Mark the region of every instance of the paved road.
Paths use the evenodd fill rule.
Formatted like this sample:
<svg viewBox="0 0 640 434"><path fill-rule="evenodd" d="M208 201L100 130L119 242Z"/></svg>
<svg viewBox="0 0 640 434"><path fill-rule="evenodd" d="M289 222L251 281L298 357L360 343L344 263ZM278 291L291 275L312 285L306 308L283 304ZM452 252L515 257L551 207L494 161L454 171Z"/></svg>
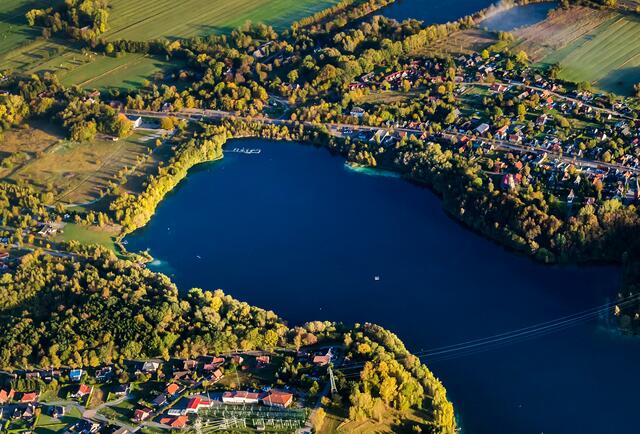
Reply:
<svg viewBox="0 0 640 434"><path fill-rule="evenodd" d="M539 156L545 154L554 159L581 167L597 169L605 169L618 170L636 175L640 175L640 169L615 163L609 163L564 155L539 146L533 146L502 140L482 138L484 142L489 144L498 150L531 153ZM309 122L299 122L283 119L273 119L265 117L253 117L238 115L233 113L215 110L204 110L190 109L189 111L175 112L170 113L166 112L145 111L139 110L126 110L125 113L129 115L155 118L174 117L191 121L218 120L232 118L250 121L258 121L274 125L294 125L301 124L311 127L316 127L321 124ZM346 128L356 131L370 132L385 131L403 132L419 136L424 133L421 129L378 127L339 123L324 123L323 125L329 129L335 131ZM458 133L454 135L461 139L466 134Z"/></svg>

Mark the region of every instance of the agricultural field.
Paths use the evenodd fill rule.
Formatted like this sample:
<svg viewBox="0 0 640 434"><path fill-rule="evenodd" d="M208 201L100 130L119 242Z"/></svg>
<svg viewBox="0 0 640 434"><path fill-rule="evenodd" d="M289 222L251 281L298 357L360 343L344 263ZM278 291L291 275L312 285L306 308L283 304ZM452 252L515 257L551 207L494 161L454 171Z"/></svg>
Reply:
<svg viewBox="0 0 640 434"><path fill-rule="evenodd" d="M560 78L575 82L589 81L597 89L622 95L629 95L633 93L633 85L640 82L640 17L634 13L621 13L608 10L598 10L581 7L575 7L568 10L559 10L552 12L546 20L535 25L519 29L513 33L517 40L510 49L526 51L532 61L545 65L557 64L561 66Z"/></svg>
<svg viewBox="0 0 640 434"><path fill-rule="evenodd" d="M74 42L38 39L41 31L27 27L24 15L33 5L31 0L1 0L0 5L0 70L10 70L26 74L50 72L56 74L63 84L102 89L113 87L127 89L139 86L143 81L171 67L165 60L137 54L129 54L116 57L103 56L81 48ZM248 21L269 23L282 30L299 18L312 14L337 2L337 0L230 0L185 0L178 2L163 0L143 0L136 2L128 0L111 0L110 29L104 36L111 39L147 40L162 37L169 39L228 32Z"/></svg>
<svg viewBox="0 0 640 434"><path fill-rule="evenodd" d="M67 204L89 204L97 200L108 187L110 182L118 183L124 171L132 168L139 169L150 152L156 148L155 141L159 133L146 132L137 132L130 137L115 142L106 138L99 138L91 143L76 143L49 135L48 141L34 152L20 151L28 155L26 159L15 164L8 173L5 173L5 178L14 181L22 180L39 189L53 192L57 201ZM34 130L29 137L23 137L23 150L36 146L36 139L44 133Z"/></svg>
<svg viewBox="0 0 640 434"><path fill-rule="evenodd" d="M337 3L337 0L185 0L178 2L167 0L142 0L138 1L122 0L111 0L110 29L105 36L111 39L147 40L160 37L177 38L228 32L248 21L268 23L281 30L300 18L310 15L331 5Z"/></svg>
<svg viewBox="0 0 640 434"><path fill-rule="evenodd" d="M39 29L30 28L27 24L25 18L25 13L34 7L34 2L30 0L2 0L0 3L0 55L4 54L33 40L40 35ZM51 3L51 0L39 2L38 7Z"/></svg>
<svg viewBox="0 0 640 434"><path fill-rule="evenodd" d="M620 15L616 14L593 31L543 59L543 63L558 63L562 66L560 78L576 82L587 81L591 82L599 89L624 95L629 95L633 93L633 85L640 82L640 17L631 15Z"/></svg>
<svg viewBox="0 0 640 434"><path fill-rule="evenodd" d="M584 7L577 7L567 10L561 9L551 12L547 19L537 24L519 29L513 32L517 40L512 49L526 51L532 61L537 62L570 45L579 40L586 39L604 23L615 19L616 14L605 10L597 10Z"/></svg>
<svg viewBox="0 0 640 434"><path fill-rule="evenodd" d="M162 59L140 54L122 54L117 57L107 56L86 50L80 50L52 40L48 41L37 41L26 47L16 49L10 54L0 58L0 69L11 70L27 74L48 72L56 74L64 85L78 85L83 87L101 89L109 87L119 88L124 90L140 86L145 80L149 79L175 65L170 64Z"/></svg>

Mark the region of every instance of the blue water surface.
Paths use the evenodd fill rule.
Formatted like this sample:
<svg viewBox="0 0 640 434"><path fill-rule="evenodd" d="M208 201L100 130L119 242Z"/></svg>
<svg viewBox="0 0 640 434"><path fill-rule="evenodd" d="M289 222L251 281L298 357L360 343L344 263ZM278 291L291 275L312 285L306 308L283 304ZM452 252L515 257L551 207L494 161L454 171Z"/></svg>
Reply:
<svg viewBox="0 0 640 434"><path fill-rule="evenodd" d="M374 176L347 168L342 160L325 150L301 144L251 139L231 142L225 147L261 148L261 154L226 153L224 160L199 166L161 204L148 226L128 237L130 250L148 249L158 261L151 267L170 275L181 288L222 289L235 297L278 313L292 325L312 320L379 323L398 334L413 352L511 331L578 312L608 302L620 287L619 269L611 267L550 267L510 252L459 225L442 211L440 200L428 190L392 176ZM599 434L637 432L637 392L640 388L640 339L619 336L608 330L605 319L580 322L547 335L521 342L505 341L495 348L480 346L481 352L450 352L424 361L442 379L460 415L466 434Z"/></svg>

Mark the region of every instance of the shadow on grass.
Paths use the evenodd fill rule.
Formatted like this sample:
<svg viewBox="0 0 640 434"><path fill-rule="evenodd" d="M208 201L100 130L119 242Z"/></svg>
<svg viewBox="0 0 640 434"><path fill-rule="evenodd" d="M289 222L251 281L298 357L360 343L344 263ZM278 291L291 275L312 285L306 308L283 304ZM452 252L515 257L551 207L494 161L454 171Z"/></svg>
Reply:
<svg viewBox="0 0 640 434"><path fill-rule="evenodd" d="M634 85L640 82L640 67L628 67L614 70L597 82L599 88L605 91L625 96L630 96L634 94Z"/></svg>

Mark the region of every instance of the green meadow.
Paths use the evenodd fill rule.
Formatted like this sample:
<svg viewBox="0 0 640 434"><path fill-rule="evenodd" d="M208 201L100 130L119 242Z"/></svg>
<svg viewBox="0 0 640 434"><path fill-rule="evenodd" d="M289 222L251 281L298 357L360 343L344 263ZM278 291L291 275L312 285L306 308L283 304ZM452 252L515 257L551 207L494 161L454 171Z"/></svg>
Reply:
<svg viewBox="0 0 640 434"><path fill-rule="evenodd" d="M589 81L598 89L623 95L629 95L633 93L633 85L640 82L640 19L636 16L615 14L612 18L608 20L588 34L574 41L570 44L546 57L542 62L548 64L559 63L562 67L560 76L564 79L575 82Z"/></svg>

